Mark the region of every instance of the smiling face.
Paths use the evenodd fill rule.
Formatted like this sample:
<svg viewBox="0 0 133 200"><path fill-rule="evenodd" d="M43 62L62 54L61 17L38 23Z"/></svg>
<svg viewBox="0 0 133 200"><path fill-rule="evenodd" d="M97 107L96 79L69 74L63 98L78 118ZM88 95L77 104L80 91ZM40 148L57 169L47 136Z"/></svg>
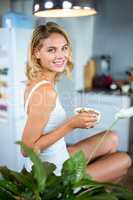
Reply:
<svg viewBox="0 0 133 200"><path fill-rule="evenodd" d="M38 60L39 58L39 61L41 65L45 70L58 73L59 72L63 72L64 69L70 55L70 48L64 36L59 33L52 33L47 39L43 39L41 42L41 48L35 50L35 55Z"/></svg>

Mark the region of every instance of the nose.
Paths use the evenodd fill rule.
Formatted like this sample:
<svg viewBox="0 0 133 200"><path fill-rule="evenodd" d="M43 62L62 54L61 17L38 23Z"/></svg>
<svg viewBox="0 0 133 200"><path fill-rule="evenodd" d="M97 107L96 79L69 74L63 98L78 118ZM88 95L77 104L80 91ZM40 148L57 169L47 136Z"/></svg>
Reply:
<svg viewBox="0 0 133 200"><path fill-rule="evenodd" d="M56 58L61 59L64 57L64 54L62 50L58 50L56 53Z"/></svg>

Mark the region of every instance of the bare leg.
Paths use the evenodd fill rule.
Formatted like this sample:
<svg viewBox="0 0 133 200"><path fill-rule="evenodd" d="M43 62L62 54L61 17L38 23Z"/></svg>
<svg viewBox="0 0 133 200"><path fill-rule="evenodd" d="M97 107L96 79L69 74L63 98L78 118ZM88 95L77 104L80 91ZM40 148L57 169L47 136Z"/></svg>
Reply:
<svg viewBox="0 0 133 200"><path fill-rule="evenodd" d="M86 158L89 160L92 152L103 136L104 136L105 132L102 132L98 134L83 140L67 148L71 155L77 151L82 150L85 154ZM118 139L119 141L117 134L116 134L113 132L109 132L104 139L104 140L100 146L91 160L92 160L98 157L107 155L111 153L113 153L117 151L118 143Z"/></svg>
<svg viewBox="0 0 133 200"><path fill-rule="evenodd" d="M109 155L108 158L103 159L99 159L91 164L87 166L87 173L91 175L94 179L101 182L106 181L111 181L115 182L121 177L126 174L128 169L131 165L131 161L129 157L126 153L121 153L117 152L119 153L114 153Z"/></svg>
<svg viewBox="0 0 133 200"><path fill-rule="evenodd" d="M87 170L88 174L90 174L95 180L100 181L114 181L124 175L127 171L131 164L131 160L129 156L125 153L116 153L118 145L118 137L115 133L111 132L106 135L106 136L103 142L98 149L95 154L90 160L94 162L88 165ZM101 133L81 141L76 144L75 144L68 148L68 149L71 155L77 151L82 150L85 154L87 159L89 160L92 152L95 147L103 136L104 132ZM97 158L97 160L93 161L93 160Z"/></svg>

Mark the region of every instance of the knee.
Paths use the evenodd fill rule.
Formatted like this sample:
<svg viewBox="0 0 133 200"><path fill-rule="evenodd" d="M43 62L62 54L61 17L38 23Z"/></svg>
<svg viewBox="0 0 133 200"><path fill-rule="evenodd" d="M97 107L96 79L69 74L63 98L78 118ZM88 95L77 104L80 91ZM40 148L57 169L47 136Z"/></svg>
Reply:
<svg viewBox="0 0 133 200"><path fill-rule="evenodd" d="M131 167L132 163L132 160L129 155L125 152L119 152L117 153L118 157L117 157L119 161L121 164L122 167L123 165L123 169L127 171L129 171L127 170Z"/></svg>
<svg viewBox="0 0 133 200"><path fill-rule="evenodd" d="M117 134L118 133L116 133L112 131L109 133L109 137L111 148L111 153L112 153L116 152L119 144L119 138Z"/></svg>
<svg viewBox="0 0 133 200"><path fill-rule="evenodd" d="M126 167L127 169L131 167L132 163L132 159L131 158L127 153L123 153L124 157L125 155L125 159Z"/></svg>

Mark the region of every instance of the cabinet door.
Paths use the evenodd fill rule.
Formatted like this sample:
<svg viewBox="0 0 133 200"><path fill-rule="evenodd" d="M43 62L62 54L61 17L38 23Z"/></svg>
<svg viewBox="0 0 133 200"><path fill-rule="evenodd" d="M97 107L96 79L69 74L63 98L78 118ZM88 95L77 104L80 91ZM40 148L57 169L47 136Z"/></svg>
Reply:
<svg viewBox="0 0 133 200"><path fill-rule="evenodd" d="M101 112L102 116L101 117L101 121L94 127L96 128L88 129L77 129L71 134L66 137L67 144L68 143L74 143L79 141L85 138L89 137L107 129L110 127L114 119L115 113L119 111L120 109L124 107L125 108L130 106L130 98L126 96L107 95L102 93L98 94L91 92L87 93L77 94L75 107L80 107L84 106L89 107L96 109ZM116 131L119 137L119 145L118 149L122 151L128 151L129 132L130 120L128 119L122 119L117 122L117 123L113 128L114 131Z"/></svg>

